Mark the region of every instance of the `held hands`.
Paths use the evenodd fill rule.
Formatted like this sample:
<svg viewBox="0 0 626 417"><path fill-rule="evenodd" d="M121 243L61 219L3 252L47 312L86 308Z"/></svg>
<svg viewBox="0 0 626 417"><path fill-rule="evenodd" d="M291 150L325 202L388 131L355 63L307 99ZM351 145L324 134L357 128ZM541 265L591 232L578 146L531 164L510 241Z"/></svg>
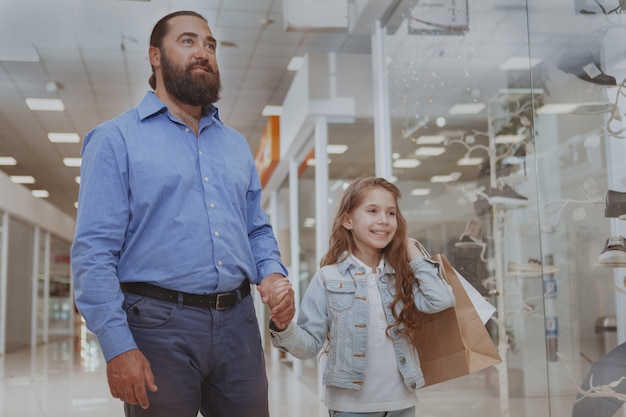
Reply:
<svg viewBox="0 0 626 417"><path fill-rule="evenodd" d="M138 404L144 409L149 408L149 402L147 396L146 388L152 392L156 392L158 388L155 383L153 374L146 358L138 349L133 349L116 356L107 363L107 377L111 394L115 398L117 398L124 402L134 405Z"/></svg>
<svg viewBox="0 0 626 417"><path fill-rule="evenodd" d="M295 313L295 307L294 292L291 284L287 278L279 274L271 274L264 278L257 287L260 293L262 302L269 305L271 313L271 318L275 326L280 330L284 330L294 317Z"/></svg>

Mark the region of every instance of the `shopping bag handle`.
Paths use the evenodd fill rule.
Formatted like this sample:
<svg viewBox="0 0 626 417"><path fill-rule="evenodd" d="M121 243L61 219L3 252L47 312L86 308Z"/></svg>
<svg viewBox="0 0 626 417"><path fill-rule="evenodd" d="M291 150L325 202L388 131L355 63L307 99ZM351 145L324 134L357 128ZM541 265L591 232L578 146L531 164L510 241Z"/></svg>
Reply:
<svg viewBox="0 0 626 417"><path fill-rule="evenodd" d="M425 248L420 242L413 238L409 238L410 241L418 248L419 248L426 257L431 258L431 256L427 250Z"/></svg>

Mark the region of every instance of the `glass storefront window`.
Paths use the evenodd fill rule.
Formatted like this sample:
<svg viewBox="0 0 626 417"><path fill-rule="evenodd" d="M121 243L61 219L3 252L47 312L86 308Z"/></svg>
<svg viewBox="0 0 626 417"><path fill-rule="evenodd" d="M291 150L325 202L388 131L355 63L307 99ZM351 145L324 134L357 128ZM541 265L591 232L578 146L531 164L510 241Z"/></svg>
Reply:
<svg viewBox="0 0 626 417"><path fill-rule="evenodd" d="M488 415L498 405L503 416L510 415L513 404L518 415L578 416L587 400L576 401L577 389L589 390L588 375L623 338L620 332L625 319L623 271L626 266L625 216L626 176L623 163L626 147L626 130L623 124L626 68L623 51L623 8L618 1L522 2L515 6L501 1L471 3L455 0L432 3L405 0L397 2L384 23L383 40L391 124L394 180L403 192L409 232L433 253L445 253L454 265L498 310L487 327L504 360L500 366L425 389L421 399L442 392L458 392L479 400L479 406L463 411L470 416Z"/></svg>

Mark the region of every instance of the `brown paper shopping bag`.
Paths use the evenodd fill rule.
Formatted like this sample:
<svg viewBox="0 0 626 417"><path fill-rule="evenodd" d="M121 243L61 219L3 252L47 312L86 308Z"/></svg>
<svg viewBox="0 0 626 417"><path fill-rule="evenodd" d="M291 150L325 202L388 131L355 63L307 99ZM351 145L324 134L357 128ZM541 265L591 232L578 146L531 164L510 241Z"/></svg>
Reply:
<svg viewBox="0 0 626 417"><path fill-rule="evenodd" d="M421 314L422 320L422 327L416 343L422 369L427 386L467 375L501 362L497 349L492 340L451 264L443 254L436 254L431 259L441 262L444 278L452 288L456 301L455 307L433 314Z"/></svg>

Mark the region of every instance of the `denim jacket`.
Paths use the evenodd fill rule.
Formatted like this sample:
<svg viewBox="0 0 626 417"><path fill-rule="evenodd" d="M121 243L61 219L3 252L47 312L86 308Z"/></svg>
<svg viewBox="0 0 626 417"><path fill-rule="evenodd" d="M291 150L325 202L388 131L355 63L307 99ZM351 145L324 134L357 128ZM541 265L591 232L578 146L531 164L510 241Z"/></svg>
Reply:
<svg viewBox="0 0 626 417"><path fill-rule="evenodd" d="M367 340L368 309L367 300L367 283L368 275L364 267L356 264L348 256L344 261L322 267L314 276L307 289L300 306L297 323L291 322L285 330L279 332L270 324L271 341L274 346L284 348L297 358L304 359L315 357L323 346L328 355L323 376L324 385L359 390L364 380ZM415 277L414 291L416 307L424 313L440 312L455 305L455 299L451 288L442 277L440 264L424 256L411 261L409 265ZM408 339L401 334L398 327L393 327L390 333L394 344L398 368L408 389L413 391L425 384L417 352ZM387 324L395 323L391 308L395 293L394 279L395 275L393 268L386 264L384 272L377 281L384 307ZM328 338L328 346L323 345Z"/></svg>

